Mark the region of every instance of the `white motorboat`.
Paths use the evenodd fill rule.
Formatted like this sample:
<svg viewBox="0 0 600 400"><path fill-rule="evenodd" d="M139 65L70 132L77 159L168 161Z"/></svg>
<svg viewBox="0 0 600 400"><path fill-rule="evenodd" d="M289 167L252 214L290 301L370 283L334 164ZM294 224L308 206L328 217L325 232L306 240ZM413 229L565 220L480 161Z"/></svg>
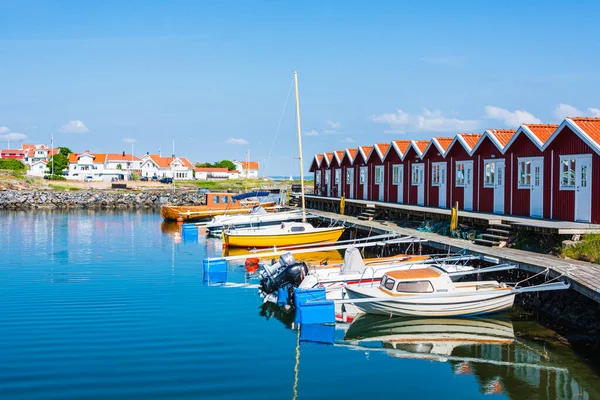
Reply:
<svg viewBox="0 0 600 400"><path fill-rule="evenodd" d="M393 316L419 316L426 317L471 316L487 314L505 311L513 306L515 295L524 292L568 289L571 285L560 282L523 287L513 286L495 281L453 282L449 274L442 269L434 266L427 266L422 268L396 270L387 272L382 278L378 287L370 285L346 285L345 289L349 299L337 302L342 303L348 302L352 304L363 313Z"/></svg>
<svg viewBox="0 0 600 400"><path fill-rule="evenodd" d="M283 222L298 221L302 219L302 213L300 210L292 211L277 211L269 213L261 206L255 206L249 214L227 215L217 216L205 225L209 235L221 235L222 231L230 227L237 228L258 228L273 225L277 225Z"/></svg>

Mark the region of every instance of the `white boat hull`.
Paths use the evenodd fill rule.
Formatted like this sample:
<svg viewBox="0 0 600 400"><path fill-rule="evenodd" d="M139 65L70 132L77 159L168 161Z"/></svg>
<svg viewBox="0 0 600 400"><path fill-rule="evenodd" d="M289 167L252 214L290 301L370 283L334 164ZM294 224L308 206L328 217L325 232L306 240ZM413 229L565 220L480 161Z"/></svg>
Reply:
<svg viewBox="0 0 600 400"><path fill-rule="evenodd" d="M245 228L256 228L265 227L273 225L277 225L283 222L298 221L302 219L302 212L294 211L292 212L284 212L254 215L239 215L225 216L218 218L216 218L205 226L209 235L220 235L225 227Z"/></svg>
<svg viewBox="0 0 600 400"><path fill-rule="evenodd" d="M411 300L409 296L401 296L397 300L380 302L376 301L370 302L363 302L352 304L363 313L393 316L447 317L452 316L472 316L496 313L508 310L513 306L515 294L509 290L495 290L493 291L484 291L481 295L441 297L424 298L420 295L418 299ZM347 293L350 299L366 299L374 297L369 293L373 291L359 288L347 288Z"/></svg>

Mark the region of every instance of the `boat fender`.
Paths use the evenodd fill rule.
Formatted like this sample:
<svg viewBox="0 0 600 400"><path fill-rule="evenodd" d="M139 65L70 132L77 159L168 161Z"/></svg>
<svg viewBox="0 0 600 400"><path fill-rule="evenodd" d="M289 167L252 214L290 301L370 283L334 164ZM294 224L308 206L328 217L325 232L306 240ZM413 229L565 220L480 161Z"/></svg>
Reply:
<svg viewBox="0 0 600 400"><path fill-rule="evenodd" d="M253 258L247 258L245 261L245 267L247 272L250 273L255 273L258 269L259 258L251 257Z"/></svg>
<svg viewBox="0 0 600 400"><path fill-rule="evenodd" d="M287 288L281 287L277 290L277 304L280 308L281 307L288 305L289 297L288 299L289 296Z"/></svg>

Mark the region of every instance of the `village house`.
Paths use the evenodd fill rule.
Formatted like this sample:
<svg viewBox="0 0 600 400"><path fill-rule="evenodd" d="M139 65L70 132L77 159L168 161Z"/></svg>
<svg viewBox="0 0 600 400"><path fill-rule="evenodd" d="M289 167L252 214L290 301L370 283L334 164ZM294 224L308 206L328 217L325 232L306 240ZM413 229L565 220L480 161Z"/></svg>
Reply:
<svg viewBox="0 0 600 400"><path fill-rule="evenodd" d="M220 180L237 179L239 176L239 171L236 170L232 171L228 170L228 168L194 168L194 179L199 180Z"/></svg>
<svg viewBox="0 0 600 400"><path fill-rule="evenodd" d="M239 161L233 160L233 164L235 165L236 169L239 173L239 177L244 178L254 179L258 179L259 169L259 162L255 161L249 161L247 162L243 161Z"/></svg>
<svg viewBox="0 0 600 400"><path fill-rule="evenodd" d="M140 170L140 159L130 154L121 153L111 154L99 154L91 153L87 150L81 154L73 153L69 154L69 165L67 179L76 180L110 181L114 179L125 180L130 180L134 172ZM55 171L55 173L60 173L60 171Z"/></svg>
<svg viewBox="0 0 600 400"><path fill-rule="evenodd" d="M147 153L140 158L140 164L141 176L150 178L155 177L158 179L165 178L171 178L174 180L190 180L194 179L194 167L185 157L163 157L160 155Z"/></svg>

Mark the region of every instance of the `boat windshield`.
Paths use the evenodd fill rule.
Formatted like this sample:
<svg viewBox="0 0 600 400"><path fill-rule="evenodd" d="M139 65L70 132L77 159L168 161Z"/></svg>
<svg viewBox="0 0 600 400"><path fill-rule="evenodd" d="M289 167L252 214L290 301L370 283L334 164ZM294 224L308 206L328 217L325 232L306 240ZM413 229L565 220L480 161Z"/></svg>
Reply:
<svg viewBox="0 0 600 400"><path fill-rule="evenodd" d="M381 281L381 286L391 291L394 288L395 284L395 280L385 275Z"/></svg>
<svg viewBox="0 0 600 400"><path fill-rule="evenodd" d="M399 282L396 288L396 292L411 293L432 293L434 290L432 285L430 281L410 281L408 282Z"/></svg>

